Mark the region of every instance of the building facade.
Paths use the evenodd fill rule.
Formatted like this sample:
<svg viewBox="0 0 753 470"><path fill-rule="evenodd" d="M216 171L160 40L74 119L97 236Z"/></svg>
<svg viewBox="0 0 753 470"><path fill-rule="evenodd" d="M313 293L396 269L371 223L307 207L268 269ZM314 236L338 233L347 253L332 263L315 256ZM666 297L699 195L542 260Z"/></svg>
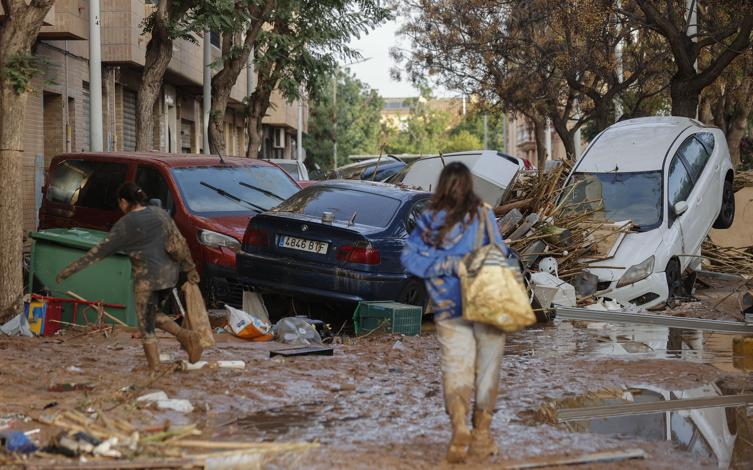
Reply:
<svg viewBox="0 0 753 470"><path fill-rule="evenodd" d="M53 156L67 152L89 151L89 0L57 0L46 20L34 50L42 73L35 77L25 113L24 192L24 230L35 230L44 174ZM102 115L103 125L103 147L105 151L134 151L136 142L136 100L149 35L142 35L142 23L154 7L143 0L101 0ZM173 56L165 76L160 96L154 110L155 121L153 150L176 153L201 153L203 149L203 128L202 124L203 38L196 35L195 42L176 40L173 47ZM298 102L288 103L275 91L267 116L263 119L264 139L261 155L266 158L296 158L296 145ZM228 155L245 155L247 141L242 103L247 91L246 73L242 71L232 91L230 103L225 115L226 150ZM212 49L213 60L220 56L219 37L213 34ZM304 102L304 133L308 110Z"/></svg>

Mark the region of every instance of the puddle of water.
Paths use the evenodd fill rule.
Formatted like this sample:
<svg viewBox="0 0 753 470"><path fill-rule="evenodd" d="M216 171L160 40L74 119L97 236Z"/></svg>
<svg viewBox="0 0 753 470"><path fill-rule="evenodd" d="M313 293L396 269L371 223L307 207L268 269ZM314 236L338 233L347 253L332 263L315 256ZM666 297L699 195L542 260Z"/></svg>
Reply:
<svg viewBox="0 0 753 470"><path fill-rule="evenodd" d="M535 355L542 358L580 355L584 357L623 357L653 359L677 359L697 363L710 364L725 372L733 374L746 373L753 370L753 337L712 332L707 332L650 325L625 325L597 322L583 322L555 321L553 326L543 327L534 334L511 336L506 349L506 355Z"/></svg>

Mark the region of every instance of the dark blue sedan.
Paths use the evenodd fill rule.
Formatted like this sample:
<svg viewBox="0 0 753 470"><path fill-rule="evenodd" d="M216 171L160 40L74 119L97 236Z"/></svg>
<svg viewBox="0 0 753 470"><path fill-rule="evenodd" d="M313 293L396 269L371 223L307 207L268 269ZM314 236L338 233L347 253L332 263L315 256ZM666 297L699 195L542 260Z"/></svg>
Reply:
<svg viewBox="0 0 753 470"><path fill-rule="evenodd" d="M238 274L242 283L262 291L301 298L326 299L353 302L365 300L392 300L422 306L426 299L423 283L405 273L400 262L400 255L404 242L430 198L429 193L400 188L389 184L350 180L328 180L303 189L274 209L252 218L246 230L241 251L237 257Z"/></svg>

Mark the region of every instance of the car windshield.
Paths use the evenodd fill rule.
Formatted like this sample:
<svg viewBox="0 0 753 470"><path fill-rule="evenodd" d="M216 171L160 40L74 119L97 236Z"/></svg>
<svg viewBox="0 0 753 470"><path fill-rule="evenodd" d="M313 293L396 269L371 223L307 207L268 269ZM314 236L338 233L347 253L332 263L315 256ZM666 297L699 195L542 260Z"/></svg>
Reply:
<svg viewBox="0 0 753 470"><path fill-rule="evenodd" d="M300 190L280 168L263 166L219 166L217 167L202 167L176 168L171 171L179 187L184 201L191 212L201 215L240 213L257 213L271 209Z"/></svg>
<svg viewBox="0 0 753 470"><path fill-rule="evenodd" d="M574 174L561 203L566 211L580 214L590 212L593 220L608 222L632 221L639 231L645 231L658 227L662 219L662 171L649 171L645 172L576 173Z"/></svg>
<svg viewBox="0 0 753 470"><path fill-rule="evenodd" d="M275 208L273 212L285 212L320 217L323 212L333 212L336 221L352 221L358 224L380 227L386 227L392 219L401 204L400 200L379 194L356 190L323 186L316 185L308 188L300 192Z"/></svg>

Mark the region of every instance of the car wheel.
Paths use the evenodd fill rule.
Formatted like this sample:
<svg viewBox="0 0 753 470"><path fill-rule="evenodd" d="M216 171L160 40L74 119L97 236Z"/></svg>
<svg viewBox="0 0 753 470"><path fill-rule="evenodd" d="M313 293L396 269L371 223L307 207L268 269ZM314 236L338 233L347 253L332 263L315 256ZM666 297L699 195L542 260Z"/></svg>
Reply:
<svg viewBox="0 0 753 470"><path fill-rule="evenodd" d="M684 290L683 286L680 263L677 258L673 258L668 263L665 271L668 287L668 300L671 300L679 296L682 296Z"/></svg>
<svg viewBox="0 0 753 470"><path fill-rule="evenodd" d="M734 221L735 207L735 196L733 190L732 182L728 180L725 180L723 191L721 209L718 217L712 226L717 229L725 229L730 227Z"/></svg>
<svg viewBox="0 0 753 470"><path fill-rule="evenodd" d="M411 278L401 292L397 299L398 302L411 305L421 306L425 312L427 304L427 295L424 283L419 279Z"/></svg>

